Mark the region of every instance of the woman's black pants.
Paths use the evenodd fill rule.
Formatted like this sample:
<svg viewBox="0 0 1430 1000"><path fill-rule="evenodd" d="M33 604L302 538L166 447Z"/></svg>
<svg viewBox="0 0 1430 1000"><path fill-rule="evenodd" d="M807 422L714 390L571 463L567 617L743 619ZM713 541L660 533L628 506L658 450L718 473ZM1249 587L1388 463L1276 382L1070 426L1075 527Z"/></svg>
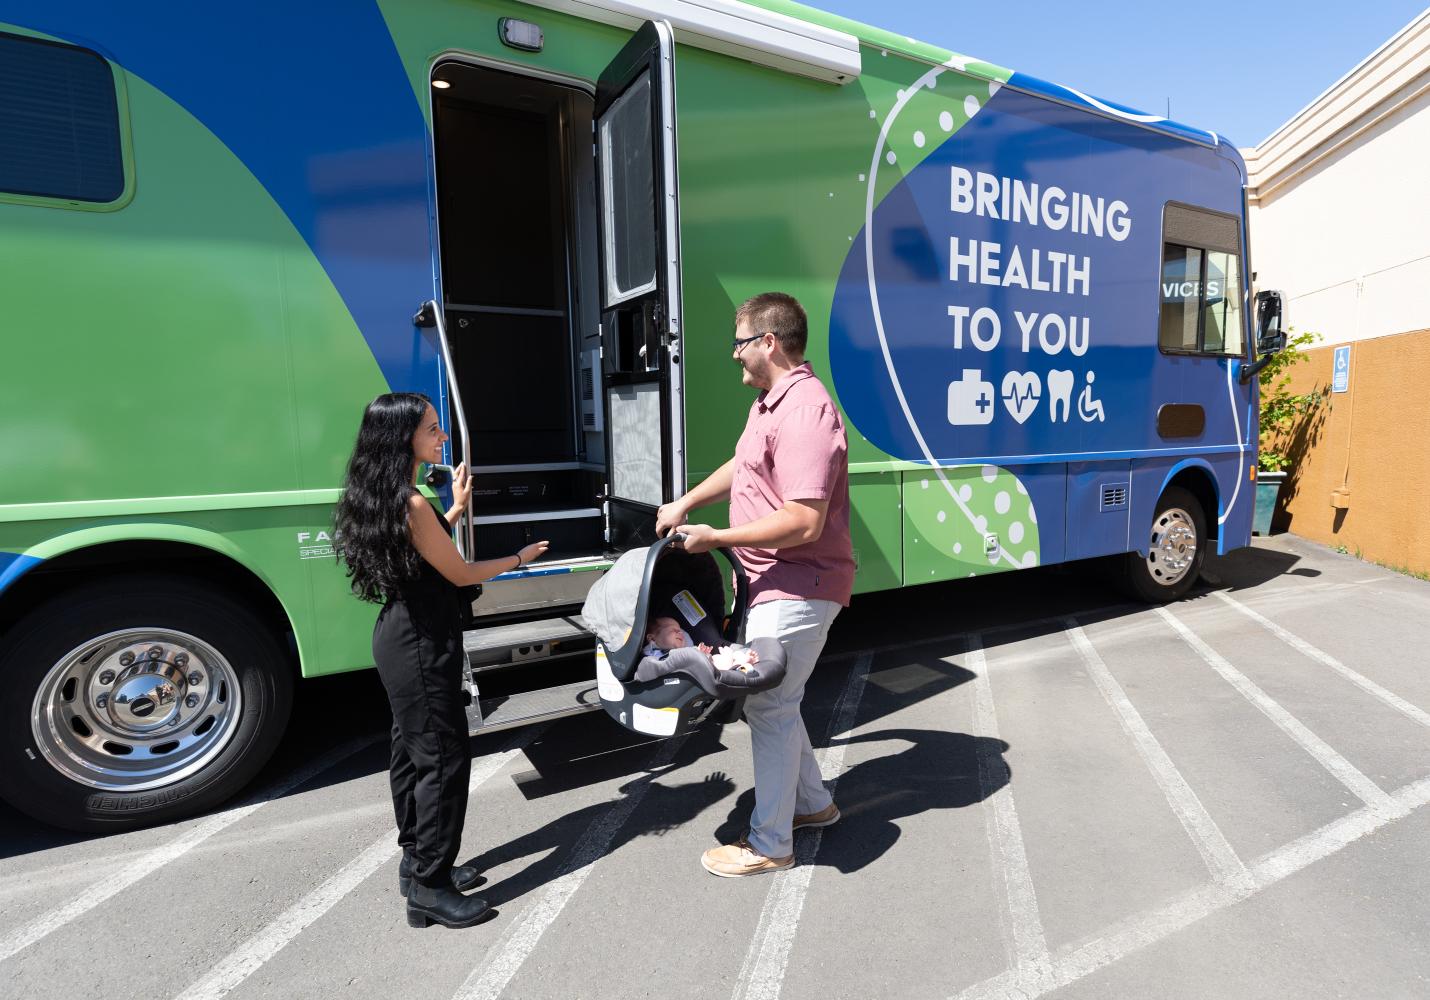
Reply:
<svg viewBox="0 0 1430 1000"><path fill-rule="evenodd" d="M459 851L467 802L470 767L469 734L462 687L463 660L460 634L432 638L428 629L415 627L406 604L395 600L383 608L374 631L373 652L377 669L387 693L393 716L390 777L399 844L413 857L412 876L421 885L450 888L450 872Z"/></svg>

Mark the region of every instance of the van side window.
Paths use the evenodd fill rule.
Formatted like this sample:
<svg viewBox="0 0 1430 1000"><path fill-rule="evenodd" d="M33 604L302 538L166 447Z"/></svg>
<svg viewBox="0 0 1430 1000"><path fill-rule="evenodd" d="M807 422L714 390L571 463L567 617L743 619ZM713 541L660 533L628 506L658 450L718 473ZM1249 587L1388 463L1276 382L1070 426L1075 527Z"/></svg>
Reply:
<svg viewBox="0 0 1430 1000"><path fill-rule="evenodd" d="M103 204L116 201L125 193L125 176L114 71L106 60L91 50L34 38L0 32L0 189L0 193Z"/></svg>
<svg viewBox="0 0 1430 1000"><path fill-rule="evenodd" d="M1159 347L1167 352L1241 356L1245 352L1242 325L1242 289L1239 244L1239 224L1234 217L1169 203L1164 214L1159 331Z"/></svg>
<svg viewBox="0 0 1430 1000"><path fill-rule="evenodd" d="M605 215L604 277L605 305L609 307L656 288L656 255L657 239L651 129L652 111L652 91L648 71L614 102L601 121L599 146L602 181L602 208Z"/></svg>

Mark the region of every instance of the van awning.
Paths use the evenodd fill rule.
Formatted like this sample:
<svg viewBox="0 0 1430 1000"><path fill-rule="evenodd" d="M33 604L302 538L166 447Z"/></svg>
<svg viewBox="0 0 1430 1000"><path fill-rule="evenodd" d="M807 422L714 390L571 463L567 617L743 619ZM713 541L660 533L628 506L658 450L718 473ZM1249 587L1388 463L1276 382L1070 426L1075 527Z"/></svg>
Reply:
<svg viewBox="0 0 1430 1000"><path fill-rule="evenodd" d="M858 38L853 35L731 0L525 0L530 4L604 23L634 29L647 20L668 20L675 29L677 42L740 58L761 65L841 85L859 77L862 67Z"/></svg>

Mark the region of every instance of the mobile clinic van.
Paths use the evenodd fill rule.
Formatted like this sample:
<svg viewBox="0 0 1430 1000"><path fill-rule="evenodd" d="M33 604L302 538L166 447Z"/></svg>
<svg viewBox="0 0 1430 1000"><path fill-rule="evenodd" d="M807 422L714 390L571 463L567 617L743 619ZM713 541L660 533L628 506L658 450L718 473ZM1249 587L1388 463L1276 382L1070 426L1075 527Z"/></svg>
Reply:
<svg viewBox="0 0 1430 1000"><path fill-rule="evenodd" d="M876 590L1098 556L1122 557L1132 586L1153 601L1175 597L1193 581L1204 552L1248 543L1256 423L1241 159L1222 138L782 0L425 0L134 7L86 0L7 0L0 25L0 237L6 346L0 458L0 791L21 808L63 825L105 829L192 813L230 796L256 772L288 724L294 678L367 667L373 608L354 600L331 553L331 514L363 404L388 389L431 395L475 472L474 505L457 534L470 558L510 552L532 537L552 538L551 559L488 584L468 639L477 730L594 708L592 639L571 616L616 552L650 540L654 510L729 456L750 401L731 369L732 309L765 289L795 293L811 314L810 358L846 413L859 590ZM1274 349L1279 299L1266 299L1264 349Z"/></svg>

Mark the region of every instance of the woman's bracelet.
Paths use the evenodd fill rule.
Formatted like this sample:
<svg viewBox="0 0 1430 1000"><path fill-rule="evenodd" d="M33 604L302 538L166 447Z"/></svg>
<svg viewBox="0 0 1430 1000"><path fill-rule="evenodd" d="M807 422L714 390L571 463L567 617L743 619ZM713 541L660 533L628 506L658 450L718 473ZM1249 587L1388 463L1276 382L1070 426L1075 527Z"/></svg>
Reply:
<svg viewBox="0 0 1430 1000"><path fill-rule="evenodd" d="M515 556L517 560L517 564L514 568L512 572L520 569L523 565L523 561L520 555L520 553L516 553Z"/></svg>

